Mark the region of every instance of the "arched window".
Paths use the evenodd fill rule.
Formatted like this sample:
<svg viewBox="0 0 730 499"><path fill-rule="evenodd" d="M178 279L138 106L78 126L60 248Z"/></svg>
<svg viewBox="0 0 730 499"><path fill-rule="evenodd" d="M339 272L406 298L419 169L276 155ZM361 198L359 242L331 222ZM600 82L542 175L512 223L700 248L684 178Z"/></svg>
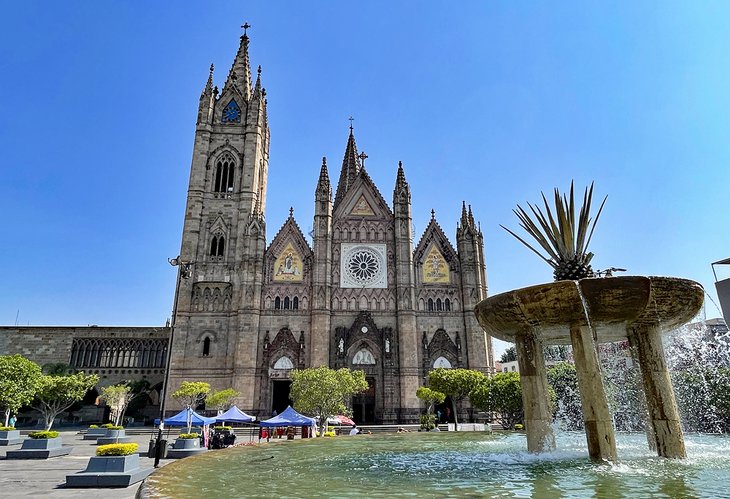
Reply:
<svg viewBox="0 0 730 499"><path fill-rule="evenodd" d="M276 296L275 299L274 304L274 308L278 310L279 309L281 309L281 300L279 296Z"/></svg>
<svg viewBox="0 0 730 499"><path fill-rule="evenodd" d="M284 309L289 309L290 307L290 301L289 297L285 297L284 300Z"/></svg>
<svg viewBox="0 0 730 499"><path fill-rule="evenodd" d="M278 359L274 365L274 369L293 369L294 367L293 363L292 362L288 357L284 356L283 356Z"/></svg>
<svg viewBox="0 0 730 499"><path fill-rule="evenodd" d="M441 356L434 361L433 367L436 368L450 368L453 366L452 365L449 360L442 356Z"/></svg>
<svg viewBox="0 0 730 499"><path fill-rule="evenodd" d="M437 311L442 311L442 302L440 298L437 298L436 303L436 307Z"/></svg>
<svg viewBox="0 0 730 499"><path fill-rule="evenodd" d="M222 258L224 254L225 244L225 239L223 235L218 233L211 238L210 251L210 256L214 257L218 257Z"/></svg>
<svg viewBox="0 0 730 499"><path fill-rule="evenodd" d="M224 154L216 163L216 168L214 186L214 192L224 193L233 191L234 167L235 163L232 156L229 154Z"/></svg>
<svg viewBox="0 0 730 499"><path fill-rule="evenodd" d="M299 306L299 301L298 297L295 297L293 298L292 309L297 310L298 310Z"/></svg>
<svg viewBox="0 0 730 499"><path fill-rule="evenodd" d="M445 310L447 311L451 311L451 303L449 299L447 297L445 300Z"/></svg>
<svg viewBox="0 0 730 499"><path fill-rule="evenodd" d="M372 365L376 364L373 354L365 348L363 348L356 353L353 358L352 363L354 365Z"/></svg>
<svg viewBox="0 0 730 499"><path fill-rule="evenodd" d="M203 350L202 355L207 357L210 353L211 339L210 337L206 337L203 342Z"/></svg>
<svg viewBox="0 0 730 499"><path fill-rule="evenodd" d="M428 301L428 311L434 311L434 303L432 298L429 298Z"/></svg>

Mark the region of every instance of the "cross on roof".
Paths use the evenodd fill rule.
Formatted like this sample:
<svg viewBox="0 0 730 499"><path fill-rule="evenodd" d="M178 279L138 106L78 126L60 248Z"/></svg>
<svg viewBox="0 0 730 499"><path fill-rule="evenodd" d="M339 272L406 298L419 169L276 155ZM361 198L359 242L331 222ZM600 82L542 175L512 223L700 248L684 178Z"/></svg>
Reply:
<svg viewBox="0 0 730 499"><path fill-rule="evenodd" d="M353 128L353 123L354 119L351 115L348 119L350 122L350 129L352 132Z"/></svg>
<svg viewBox="0 0 730 499"><path fill-rule="evenodd" d="M366 159L369 157L363 150L359 156L357 157L361 159L362 167L364 167L365 158Z"/></svg>
<svg viewBox="0 0 730 499"><path fill-rule="evenodd" d="M245 37L247 33L247 29L251 27L251 25L250 25L246 22L245 24L240 27L244 29L244 35Z"/></svg>

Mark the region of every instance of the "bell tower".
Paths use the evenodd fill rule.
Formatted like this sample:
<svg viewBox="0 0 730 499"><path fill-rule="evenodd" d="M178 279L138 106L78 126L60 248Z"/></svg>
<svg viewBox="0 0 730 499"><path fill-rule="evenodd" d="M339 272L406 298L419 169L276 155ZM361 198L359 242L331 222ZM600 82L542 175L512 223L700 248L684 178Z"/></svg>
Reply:
<svg viewBox="0 0 730 499"><path fill-rule="evenodd" d="M241 393L238 403L243 410L254 408L255 373L249 368L256 362L265 240L265 211L270 132L267 119L266 92L261 83L261 66L253 86L250 66L248 24L244 24L238 49L221 91L214 84L214 69L212 65L199 102L180 254L181 261L193 263L190 278L180 280L177 302L168 394L178 388L181 381L207 381L215 389L232 387Z"/></svg>

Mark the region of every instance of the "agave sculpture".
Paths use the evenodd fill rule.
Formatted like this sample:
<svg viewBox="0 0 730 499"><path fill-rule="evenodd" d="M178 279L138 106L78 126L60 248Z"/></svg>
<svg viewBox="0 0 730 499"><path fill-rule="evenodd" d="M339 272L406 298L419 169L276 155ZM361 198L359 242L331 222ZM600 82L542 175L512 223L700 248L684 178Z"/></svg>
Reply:
<svg viewBox="0 0 730 499"><path fill-rule="evenodd" d="M590 217L593 189L593 183L585 189L584 196L576 226L573 182L571 182L569 197L560 194L559 190L555 187L554 214L545 196L541 193L545 210L528 203L530 210L534 216L534 220L527 211L518 205L514 212L520 220L521 226L547 253L547 257L507 227L501 226L531 250L553 267L555 280L576 280L594 276L594 272L590 264L594 254L587 251L596 224L606 201L607 195L603 200L594 220Z"/></svg>

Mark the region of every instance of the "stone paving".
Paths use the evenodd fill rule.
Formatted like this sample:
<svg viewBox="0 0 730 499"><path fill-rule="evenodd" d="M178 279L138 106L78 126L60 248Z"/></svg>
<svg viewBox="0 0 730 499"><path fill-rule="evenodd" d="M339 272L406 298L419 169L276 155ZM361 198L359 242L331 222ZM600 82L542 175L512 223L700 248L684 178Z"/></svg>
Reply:
<svg viewBox="0 0 730 499"><path fill-rule="evenodd" d="M74 446L70 455L42 460L6 460L6 451L20 449L20 444L0 448L0 498L78 498L133 499L141 483L124 488L86 489L64 488L66 475L84 470L91 456L95 455L96 447L94 440L83 440L83 435L78 433L78 429L72 430L59 430L64 444ZM131 435L131 441L139 444L140 460L141 467L152 467L154 461L146 456L152 429L142 435ZM160 464L162 466L172 461L163 459Z"/></svg>

